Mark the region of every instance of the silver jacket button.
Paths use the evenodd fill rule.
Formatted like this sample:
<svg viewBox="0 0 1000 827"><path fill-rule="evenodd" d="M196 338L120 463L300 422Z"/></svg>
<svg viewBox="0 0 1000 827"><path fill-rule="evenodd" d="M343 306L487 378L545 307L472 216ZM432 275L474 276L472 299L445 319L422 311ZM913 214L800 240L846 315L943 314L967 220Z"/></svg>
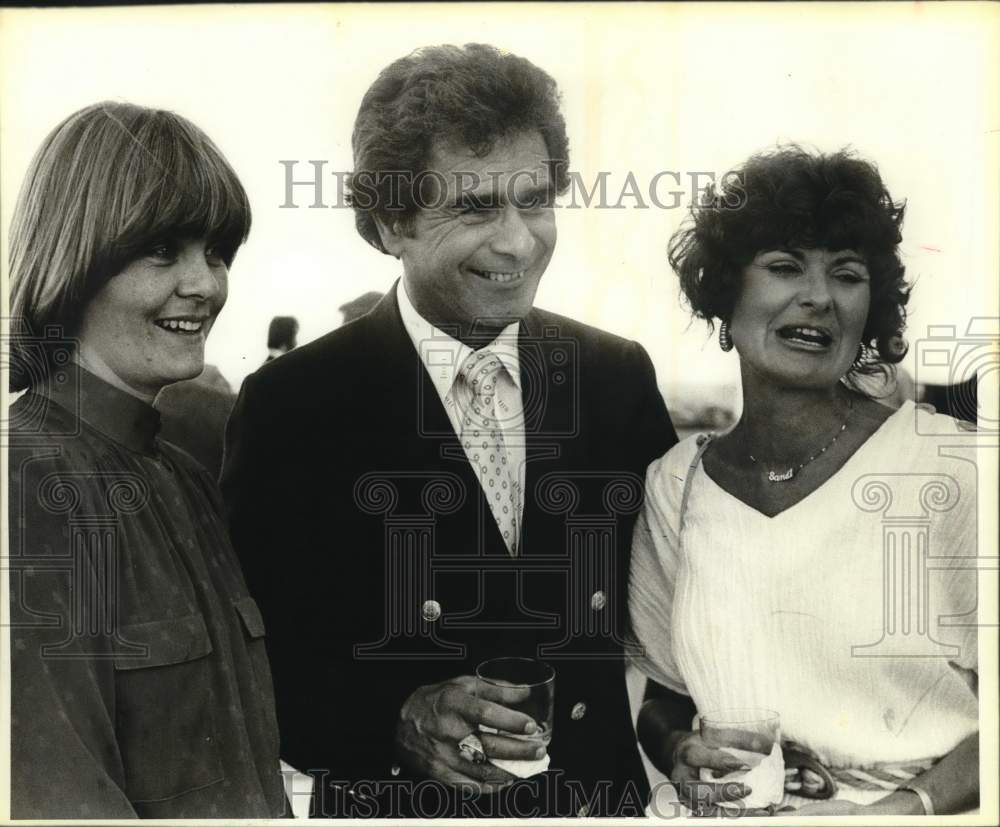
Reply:
<svg viewBox="0 0 1000 827"><path fill-rule="evenodd" d="M585 805L581 806L577 813L577 817L584 818L588 816L590 811L589 805Z"/></svg>
<svg viewBox="0 0 1000 827"><path fill-rule="evenodd" d="M604 609L607 604L607 598L606 593L602 590L598 590L592 595L591 602L591 606L594 611L600 611Z"/></svg>
<svg viewBox="0 0 1000 827"><path fill-rule="evenodd" d="M586 704L582 702L577 702L572 708L570 714L571 719L575 721L581 720L586 714L587 709Z"/></svg>
<svg viewBox="0 0 1000 827"><path fill-rule="evenodd" d="M398 777L401 771L401 767L397 764L391 765L390 772L392 777Z"/></svg>
<svg viewBox="0 0 1000 827"><path fill-rule="evenodd" d="M422 606L422 616L425 621L430 622L435 622L441 617L442 611L440 603L435 600L426 600Z"/></svg>

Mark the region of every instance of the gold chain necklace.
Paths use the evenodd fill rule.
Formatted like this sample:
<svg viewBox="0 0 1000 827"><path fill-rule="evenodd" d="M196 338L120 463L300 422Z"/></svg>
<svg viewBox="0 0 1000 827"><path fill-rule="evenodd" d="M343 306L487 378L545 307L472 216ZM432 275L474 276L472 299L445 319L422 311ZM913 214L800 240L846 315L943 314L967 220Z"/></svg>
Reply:
<svg viewBox="0 0 1000 827"><path fill-rule="evenodd" d="M769 469L767 478L770 483L779 483L791 480L806 466L823 454L834 445L841 435L847 429L853 410L853 401L848 399L849 409L843 423L835 435L820 449L803 462L780 473ZM753 455L748 453L749 458L754 464L758 464L758 460Z"/></svg>

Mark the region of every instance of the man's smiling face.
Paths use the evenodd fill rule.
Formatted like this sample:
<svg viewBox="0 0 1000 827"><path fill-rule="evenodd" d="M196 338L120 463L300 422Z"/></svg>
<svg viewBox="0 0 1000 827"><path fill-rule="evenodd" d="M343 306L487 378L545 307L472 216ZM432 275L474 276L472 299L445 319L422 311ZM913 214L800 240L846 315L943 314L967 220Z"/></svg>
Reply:
<svg viewBox="0 0 1000 827"><path fill-rule="evenodd" d="M499 141L488 155L478 158L470 149L437 142L422 186L425 205L418 210L409 233L380 224L384 246L403 261L407 293L419 314L439 327L459 326L461 338L477 324L477 331L497 330L529 313L540 280L549 262L557 239L551 196L552 187L546 146L540 132L521 132ZM447 186L446 191L433 191L438 186Z"/></svg>

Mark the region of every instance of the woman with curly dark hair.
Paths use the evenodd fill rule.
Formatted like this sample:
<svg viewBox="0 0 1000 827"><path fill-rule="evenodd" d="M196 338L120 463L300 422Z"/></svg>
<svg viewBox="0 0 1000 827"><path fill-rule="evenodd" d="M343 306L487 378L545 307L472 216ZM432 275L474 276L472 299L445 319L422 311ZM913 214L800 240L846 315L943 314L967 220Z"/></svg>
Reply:
<svg viewBox="0 0 1000 827"><path fill-rule="evenodd" d="M879 373L889 376L906 351L903 333L909 289L898 251L904 208L892 200L875 166L846 151L823 155L792 146L753 156L692 212L692 219L671 241L669 256L694 315L719 325L720 347L740 357L744 411L735 426L723 435L690 437L648 469L646 503L634 535L630 599L634 631L644 651L638 663L651 682L639 721L640 738L651 760L676 783L683 798L711 805L740 796L737 806L802 806L801 813L921 814L954 812L974 806L978 798L976 579L972 571L934 571L930 590L925 556L975 556L976 466L939 452L955 422L909 403L896 412L863 392L862 376ZM664 688L691 698L700 713L747 708L774 710L780 718L788 783L783 801L779 768L776 799L754 800L748 771L768 753L767 745L748 743L739 757L714 748L674 712ZM911 513L923 515L913 531L887 525Z"/></svg>

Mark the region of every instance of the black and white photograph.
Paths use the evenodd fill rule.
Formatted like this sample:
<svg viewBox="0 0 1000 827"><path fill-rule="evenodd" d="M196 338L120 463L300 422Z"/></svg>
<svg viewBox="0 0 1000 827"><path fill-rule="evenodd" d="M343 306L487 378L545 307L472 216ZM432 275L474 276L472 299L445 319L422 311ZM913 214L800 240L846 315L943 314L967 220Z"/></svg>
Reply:
<svg viewBox="0 0 1000 827"><path fill-rule="evenodd" d="M243 820L596 820L607 823L780 819L789 824L998 823L998 476L1000 441L1000 6L986 2L150 4L0 9L0 465L3 475L0 587L0 821Z"/></svg>

